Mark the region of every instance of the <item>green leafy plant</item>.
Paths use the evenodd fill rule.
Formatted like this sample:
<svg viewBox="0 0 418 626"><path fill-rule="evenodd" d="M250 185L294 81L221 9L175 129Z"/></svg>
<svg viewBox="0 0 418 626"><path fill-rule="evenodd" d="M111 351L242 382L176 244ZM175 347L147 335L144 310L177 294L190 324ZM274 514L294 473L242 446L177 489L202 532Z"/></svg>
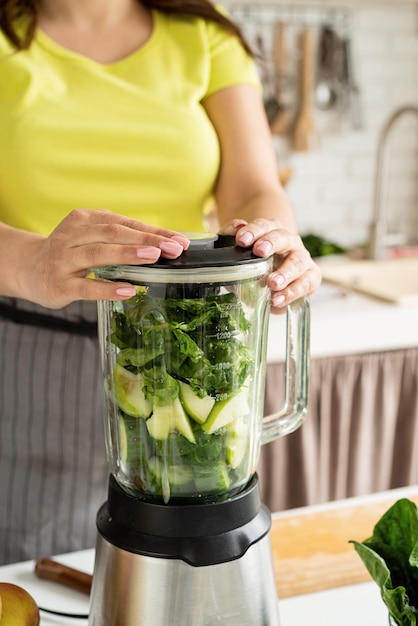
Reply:
<svg viewBox="0 0 418 626"><path fill-rule="evenodd" d="M348 250L337 243L330 241L324 237L313 233L308 233L301 236L304 245L314 258L338 254L346 254Z"/></svg>
<svg viewBox="0 0 418 626"><path fill-rule="evenodd" d="M113 311L108 341L115 356L115 363L110 373L107 389L109 401L116 411L122 472L128 476L133 495L161 498L166 502L173 498L203 497L224 499L241 488L247 479L251 457L249 422L251 400L247 394L254 374L255 360L253 352L247 344L251 322L246 316L240 299L234 292L214 293L204 298L164 298L153 295L148 287L138 287L137 295L125 302L123 309L118 306Z"/></svg>
<svg viewBox="0 0 418 626"><path fill-rule="evenodd" d="M375 525L373 535L362 542L351 541L374 581L378 584L382 598L387 607L393 622L399 626L418 626L418 514L416 504L408 499L404 498L394 503Z"/></svg>

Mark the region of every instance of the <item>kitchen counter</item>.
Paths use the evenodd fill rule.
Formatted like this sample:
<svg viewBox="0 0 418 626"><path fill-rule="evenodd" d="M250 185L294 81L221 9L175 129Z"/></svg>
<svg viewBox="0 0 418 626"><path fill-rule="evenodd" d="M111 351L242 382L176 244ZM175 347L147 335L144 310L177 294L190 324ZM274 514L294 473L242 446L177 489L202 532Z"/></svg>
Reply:
<svg viewBox="0 0 418 626"><path fill-rule="evenodd" d="M307 419L300 429L263 447L258 468L264 501L274 511L386 490L416 483L417 477L418 440L410 435L418 426L418 304L393 304L324 282L310 299L311 307L309 394ZM284 360L286 315L270 315L264 412L266 416L280 411L283 401L285 375Z"/></svg>
<svg viewBox="0 0 418 626"><path fill-rule="evenodd" d="M310 298L311 312L311 345L310 350L312 358L377 352L414 347L418 347L418 304L398 305L386 302L354 292L344 288L323 282L319 288ZM270 315L267 363L276 363L284 360L285 315Z"/></svg>
<svg viewBox="0 0 418 626"><path fill-rule="evenodd" d="M361 561L348 541L354 538L363 539L371 534L373 526L380 516L393 502L402 497L408 497L418 502L418 486L402 489L282 512L274 514L271 534L277 586L283 598L279 600L281 620L281 626L329 626L387 626L387 612L374 582L357 582L368 579L368 575ZM0 580L21 585L33 595L40 606L54 610L85 614L88 610L88 598L84 595L55 583L37 579L34 574L34 563L30 561L0 567ZM57 556L56 560L89 573L93 570L94 550L89 550ZM41 626L57 626L75 624L86 625L88 620L62 618L42 613Z"/></svg>

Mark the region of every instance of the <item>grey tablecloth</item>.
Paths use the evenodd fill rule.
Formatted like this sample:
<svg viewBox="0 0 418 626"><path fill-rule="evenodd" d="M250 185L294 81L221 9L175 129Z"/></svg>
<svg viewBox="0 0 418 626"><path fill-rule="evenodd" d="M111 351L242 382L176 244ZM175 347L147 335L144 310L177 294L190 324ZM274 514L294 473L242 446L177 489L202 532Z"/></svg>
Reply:
<svg viewBox="0 0 418 626"><path fill-rule="evenodd" d="M101 370L96 327L96 303L76 303L65 309L54 312L23 301L18 302L2 298L0 305L17 307L20 323L9 320L7 310L0 314L0 564L93 547L95 542L95 519L100 504L105 500L108 475L104 441ZM44 316L53 316L57 327L54 331L44 327ZM26 315L38 315L33 323L27 323ZM73 323L79 331L70 328Z"/></svg>
<svg viewBox="0 0 418 626"><path fill-rule="evenodd" d="M311 360L310 377L309 410L305 424L296 432L263 447L258 469L264 502L274 511L390 489L418 483L418 348L404 350L315 359ZM283 364L270 364L267 369L265 413L270 413L280 407L283 372Z"/></svg>

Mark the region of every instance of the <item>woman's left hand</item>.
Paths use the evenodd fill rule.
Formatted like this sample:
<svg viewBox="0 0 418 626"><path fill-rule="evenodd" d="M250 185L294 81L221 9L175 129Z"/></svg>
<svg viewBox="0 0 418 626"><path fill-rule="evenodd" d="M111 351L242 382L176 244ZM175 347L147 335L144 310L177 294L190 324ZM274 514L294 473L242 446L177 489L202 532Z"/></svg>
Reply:
<svg viewBox="0 0 418 626"><path fill-rule="evenodd" d="M254 254L261 257L268 257L275 254L275 268L268 278L268 285L272 291L272 306L278 309L282 309L292 301L311 294L319 287L322 278L320 269L304 245L300 236L288 230L277 220L258 218L250 222L243 220L235 219L222 227L220 234L231 235L235 236L236 244L246 248L252 247Z"/></svg>

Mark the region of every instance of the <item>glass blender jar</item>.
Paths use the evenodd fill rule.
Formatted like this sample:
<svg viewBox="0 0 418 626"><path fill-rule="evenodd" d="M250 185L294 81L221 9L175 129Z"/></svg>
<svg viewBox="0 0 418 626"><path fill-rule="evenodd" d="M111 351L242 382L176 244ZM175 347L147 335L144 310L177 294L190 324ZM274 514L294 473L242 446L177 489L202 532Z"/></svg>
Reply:
<svg viewBox="0 0 418 626"><path fill-rule="evenodd" d="M105 421L107 454L110 467L109 501L98 515L99 540L94 579L92 613L96 623L114 625L213 624L214 610L222 623L259 626L278 623L273 575L264 586L262 596L255 616L244 601L242 612L232 621L229 607L208 605L208 614L197 621L185 613L186 600L166 607L158 619L155 606L146 613L144 596L139 607L133 590L129 602L109 599L102 586L115 570L120 571L121 554L135 554L138 568L150 568L149 558L156 559L159 580L178 562L176 576L185 565L193 570L215 568L211 585L223 586L220 565L241 561L239 595L243 594L242 569L249 548L268 535L270 516L259 500L256 473L261 444L298 429L306 414L308 370L309 308L305 298L287 307L285 403L277 415L263 417L266 358L270 296L267 280L274 260L257 257L250 250L236 246L232 237L204 234L191 238L190 248L175 260L161 259L153 265L96 268L95 277L102 280L125 280L136 286L136 295L127 301L99 302L99 336L101 344L106 405ZM104 616L121 610L132 616L104 622ZM258 569L251 564L252 575Z"/></svg>

